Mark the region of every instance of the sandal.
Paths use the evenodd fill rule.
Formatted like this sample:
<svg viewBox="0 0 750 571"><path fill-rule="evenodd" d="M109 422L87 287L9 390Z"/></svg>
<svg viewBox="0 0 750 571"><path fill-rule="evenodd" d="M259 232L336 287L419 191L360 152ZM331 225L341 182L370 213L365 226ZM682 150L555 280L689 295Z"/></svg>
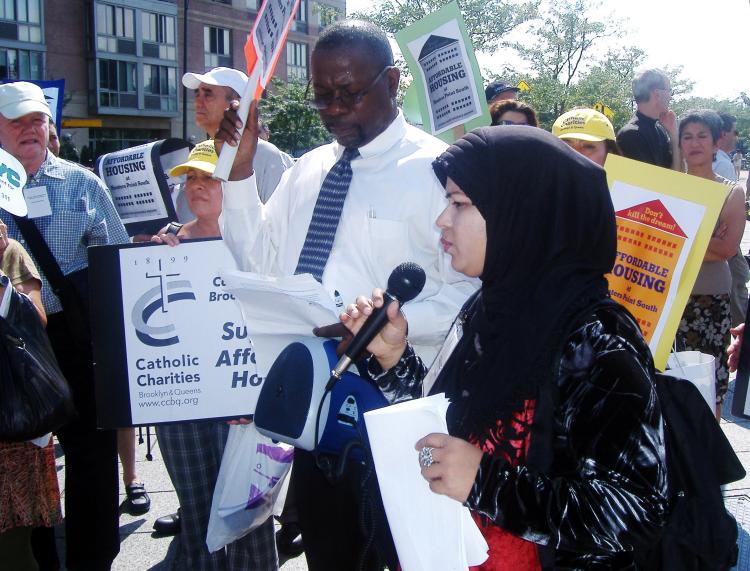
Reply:
<svg viewBox="0 0 750 571"><path fill-rule="evenodd" d="M130 508L128 511L132 514L136 515L143 514L149 511L151 504L150 499L143 483L136 483L125 486L128 503Z"/></svg>

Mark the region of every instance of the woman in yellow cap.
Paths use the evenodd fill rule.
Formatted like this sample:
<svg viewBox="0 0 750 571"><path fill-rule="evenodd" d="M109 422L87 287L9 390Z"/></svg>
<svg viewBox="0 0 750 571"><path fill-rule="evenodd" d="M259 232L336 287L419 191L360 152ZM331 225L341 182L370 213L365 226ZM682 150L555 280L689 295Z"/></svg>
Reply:
<svg viewBox="0 0 750 571"><path fill-rule="evenodd" d="M175 245L179 244L179 239L220 237L220 229L218 220L221 213L222 201L222 189L220 181L212 178L218 157L215 149L213 140L207 140L196 145L190 153L187 162L173 168L170 172L170 176L179 176L185 174L186 178L184 189L190 209L196 215L195 219L183 225L173 222L161 230L151 239L155 242Z"/></svg>
<svg viewBox="0 0 750 571"><path fill-rule="evenodd" d="M606 116L599 112L592 109L582 108L568 111L556 119L551 133L561 139L575 150L601 166L603 166L609 152L614 152L620 156L621 152L617 145L615 133L612 124Z"/></svg>
<svg viewBox="0 0 750 571"><path fill-rule="evenodd" d="M158 533L171 534L179 532L179 548L174 568L195 571L209 571L229 569L250 569L262 571L277 569L278 564L274 543L273 523L270 519L249 534L227 545L225 549L210 554L205 543L213 494L230 425L223 421L200 421L156 426L160 449L180 504L179 512L159 518L154 526ZM175 177L186 173L185 192L189 206L196 219L183 225L172 222L151 239L154 242L177 246L181 239L220 237L219 217L222 205L222 189L220 181L211 178L218 159L212 139L194 146L186 162L173 168L169 174Z"/></svg>

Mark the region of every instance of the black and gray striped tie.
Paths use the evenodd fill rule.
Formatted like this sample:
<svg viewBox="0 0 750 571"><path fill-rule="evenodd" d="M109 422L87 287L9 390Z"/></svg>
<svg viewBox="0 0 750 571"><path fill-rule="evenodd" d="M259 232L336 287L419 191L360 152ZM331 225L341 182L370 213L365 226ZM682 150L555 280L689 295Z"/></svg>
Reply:
<svg viewBox="0 0 750 571"><path fill-rule="evenodd" d="M352 178L351 161L360 155L358 149L345 149L343 155L334 165L326 176L318 196L302 250L300 254L295 274L310 273L321 283L323 272L331 251L343 206Z"/></svg>

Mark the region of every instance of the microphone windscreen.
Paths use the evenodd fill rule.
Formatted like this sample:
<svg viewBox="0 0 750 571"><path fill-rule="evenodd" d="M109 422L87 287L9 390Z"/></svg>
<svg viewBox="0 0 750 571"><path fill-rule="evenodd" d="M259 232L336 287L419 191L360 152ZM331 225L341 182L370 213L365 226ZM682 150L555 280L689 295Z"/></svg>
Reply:
<svg viewBox="0 0 750 571"><path fill-rule="evenodd" d="M422 267L413 262L404 262L397 266L392 272L388 280L388 292L396 298L403 304L412 300L422 291L426 281L426 276Z"/></svg>

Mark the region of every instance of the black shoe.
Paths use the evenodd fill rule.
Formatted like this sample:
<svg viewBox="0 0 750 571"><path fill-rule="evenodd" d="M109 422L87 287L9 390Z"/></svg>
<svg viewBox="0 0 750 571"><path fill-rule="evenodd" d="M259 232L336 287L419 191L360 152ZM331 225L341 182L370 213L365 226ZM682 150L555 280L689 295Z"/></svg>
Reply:
<svg viewBox="0 0 750 571"><path fill-rule="evenodd" d="M292 558L301 555L304 551L304 547L299 526L295 523L282 524L281 529L277 532L275 536L278 554L287 558Z"/></svg>
<svg viewBox="0 0 750 571"><path fill-rule="evenodd" d="M156 519L153 525L154 530L160 535L169 536L178 534L181 530L181 517L178 509L176 513Z"/></svg>
<svg viewBox="0 0 750 571"><path fill-rule="evenodd" d="M149 511L151 504L150 499L146 491L144 484L140 483L125 485L127 500L128 513L135 515L143 514Z"/></svg>

